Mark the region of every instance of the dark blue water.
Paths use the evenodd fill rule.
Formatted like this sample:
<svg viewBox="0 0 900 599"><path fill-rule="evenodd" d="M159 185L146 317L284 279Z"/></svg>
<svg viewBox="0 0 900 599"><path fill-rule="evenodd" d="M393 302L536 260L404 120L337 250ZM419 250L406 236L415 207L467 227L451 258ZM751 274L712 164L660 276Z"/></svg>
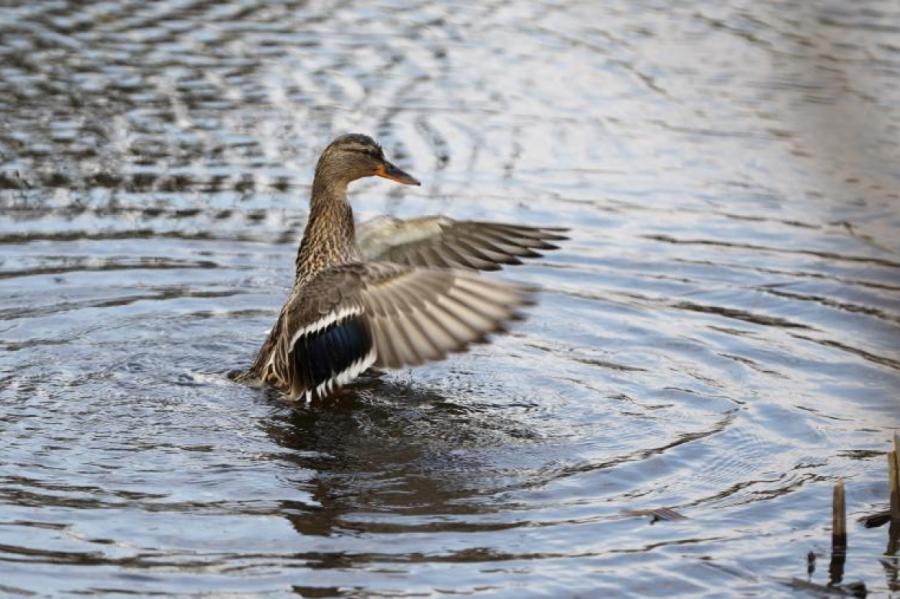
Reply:
<svg viewBox="0 0 900 599"><path fill-rule="evenodd" d="M898 592L897 557L885 556L887 527L866 529L855 518L884 509L887 498L886 449L900 418L900 11L895 2L691 2L275 3L249 2L27 2L0 11L0 595L262 597L481 594L503 596L784 596L798 593L796 579L817 584L862 582L877 596ZM315 159L330 139L348 130L373 134L395 161L424 182L419 189L366 180L350 190L359 217L445 213L453 217L572 228L562 249L496 275L544 286L537 306L506 336L442 363L400 372L327 407L295 408L272 394L230 383L224 373L248 364L287 295ZM849 548L841 575L829 574L831 490L838 477L848 486ZM657 521L643 511L663 507L685 518Z"/></svg>

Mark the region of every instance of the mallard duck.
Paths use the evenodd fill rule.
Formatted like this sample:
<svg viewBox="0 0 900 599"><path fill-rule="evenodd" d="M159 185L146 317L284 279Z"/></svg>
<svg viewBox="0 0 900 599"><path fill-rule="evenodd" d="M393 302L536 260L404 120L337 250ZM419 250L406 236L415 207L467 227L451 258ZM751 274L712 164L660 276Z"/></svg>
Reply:
<svg viewBox="0 0 900 599"><path fill-rule="evenodd" d="M538 251L556 248L549 242L564 239L561 229L454 220L443 216L404 220L383 216L360 226L358 237L347 193L348 183L363 177L378 176L406 185L420 185L416 179L385 159L382 148L367 135L351 134L338 137L324 150L316 166L311 195L309 216L296 259L295 281L287 301L250 369L240 379L270 385L283 392L290 400L321 400L370 368L397 368L445 358L448 353L464 351L473 343L484 341L488 334L504 330L505 323L518 317L518 310L532 301L533 287L485 279L476 272L519 263L519 258L539 256Z"/></svg>

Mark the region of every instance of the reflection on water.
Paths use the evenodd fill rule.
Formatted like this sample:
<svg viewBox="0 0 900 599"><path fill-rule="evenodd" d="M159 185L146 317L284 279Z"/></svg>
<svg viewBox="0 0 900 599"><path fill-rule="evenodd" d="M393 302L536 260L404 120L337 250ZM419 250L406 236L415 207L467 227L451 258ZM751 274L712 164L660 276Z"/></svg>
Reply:
<svg viewBox="0 0 900 599"><path fill-rule="evenodd" d="M301 409L280 414L267 423L267 431L273 440L296 456L291 462L314 473L310 482L312 497L317 504L316 514L289 519L294 527L303 534L328 534L343 530L379 533L436 532L486 528L511 529L516 523L476 524L466 521L454 521L453 516L472 516L502 512L502 505L488 505L468 500L499 492L496 464L486 473L478 455L504 439L523 444L536 437L503 416L489 423L483 420L485 409L478 406L450 403L432 390L417 391L408 387L388 384L360 394L364 397L370 393L391 397L390 403L348 395L324 409ZM354 520L361 513L395 515L399 517L397 522Z"/></svg>
<svg viewBox="0 0 900 599"><path fill-rule="evenodd" d="M898 242L900 11L890 2L751 3L551 2L436 3L166 2L25 3L0 9L0 593L319 595L491 593L604 596L758 594L898 591L896 536L856 521L886 507L886 441L900 424L900 246ZM539 303L511 334L449 361L376 379L326 406L292 408L268 392L232 384L225 374L246 365L285 298L316 154L336 133L369 132L425 183L414 190L367 181L352 188L356 214L429 215L571 227L572 239L546 257L498 274L544 286ZM846 480L850 528L847 555L832 563L829 547L831 485Z"/></svg>

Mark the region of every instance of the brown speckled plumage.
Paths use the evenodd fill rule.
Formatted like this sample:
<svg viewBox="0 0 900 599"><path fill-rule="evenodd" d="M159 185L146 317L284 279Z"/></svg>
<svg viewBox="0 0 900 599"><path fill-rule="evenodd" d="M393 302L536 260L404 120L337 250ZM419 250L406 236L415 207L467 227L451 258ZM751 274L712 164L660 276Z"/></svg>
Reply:
<svg viewBox="0 0 900 599"><path fill-rule="evenodd" d="M296 257L294 285L286 303L250 369L240 377L243 381L266 383L284 392L290 399L312 399L324 397L371 366L395 368L443 358L450 352L463 351L517 316L516 310L531 301L531 288L484 279L475 272L518 263L518 258L537 256L537 251L555 248L548 241L563 239L558 229L457 221L444 217L428 217L406 221L384 217L362 226L363 243L358 246L352 210L347 200L347 185L358 178L376 175L415 186L419 182L384 159L382 149L369 137L355 134L339 137L325 149L316 167L307 225Z"/></svg>

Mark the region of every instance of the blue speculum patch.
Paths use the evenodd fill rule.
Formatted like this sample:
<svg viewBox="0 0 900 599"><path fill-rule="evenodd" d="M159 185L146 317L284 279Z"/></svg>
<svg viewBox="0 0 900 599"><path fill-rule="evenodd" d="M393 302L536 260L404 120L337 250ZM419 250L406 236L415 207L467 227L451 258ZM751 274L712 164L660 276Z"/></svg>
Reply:
<svg viewBox="0 0 900 599"><path fill-rule="evenodd" d="M305 335L296 341L294 347L294 358L300 376L306 387L313 389L319 385L337 376L366 355L372 347L372 340L366 325L358 314L333 323L316 333Z"/></svg>

